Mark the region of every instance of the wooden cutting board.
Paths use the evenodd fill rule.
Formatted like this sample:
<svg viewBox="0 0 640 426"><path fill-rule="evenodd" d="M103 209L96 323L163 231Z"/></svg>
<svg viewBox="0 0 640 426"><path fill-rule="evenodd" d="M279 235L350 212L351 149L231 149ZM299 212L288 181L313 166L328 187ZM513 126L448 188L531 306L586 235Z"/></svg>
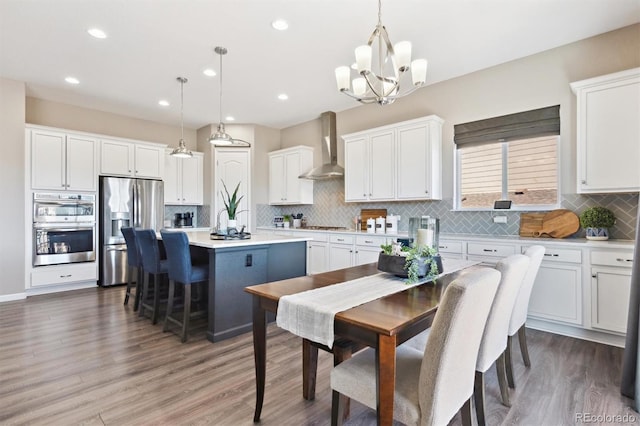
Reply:
<svg viewBox="0 0 640 426"><path fill-rule="evenodd" d="M520 222L519 235L523 237L533 237L538 235L543 226L543 220L546 213L520 213Z"/></svg>
<svg viewBox="0 0 640 426"><path fill-rule="evenodd" d="M362 226L361 230L366 232L366 227L367 219L371 218L375 219L379 217L387 217L387 209L361 209L361 220Z"/></svg>
<svg viewBox="0 0 640 426"><path fill-rule="evenodd" d="M554 238L564 238L572 235L579 230L580 225L578 216L570 210L562 209L554 210L546 214L543 219L542 228L534 236L548 235Z"/></svg>

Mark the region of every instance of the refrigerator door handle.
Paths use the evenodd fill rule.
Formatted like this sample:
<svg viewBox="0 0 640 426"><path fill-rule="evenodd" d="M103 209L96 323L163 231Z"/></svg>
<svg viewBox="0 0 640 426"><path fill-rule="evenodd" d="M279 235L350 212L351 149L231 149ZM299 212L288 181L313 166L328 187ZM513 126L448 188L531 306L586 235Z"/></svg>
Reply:
<svg viewBox="0 0 640 426"><path fill-rule="evenodd" d="M127 250L127 248L125 247L107 247L106 250L109 251L122 251L126 252Z"/></svg>

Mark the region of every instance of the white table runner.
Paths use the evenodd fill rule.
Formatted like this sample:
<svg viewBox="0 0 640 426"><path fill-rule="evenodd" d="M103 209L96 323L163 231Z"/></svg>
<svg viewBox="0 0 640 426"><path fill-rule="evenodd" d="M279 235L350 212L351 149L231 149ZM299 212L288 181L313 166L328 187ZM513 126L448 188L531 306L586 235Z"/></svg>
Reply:
<svg viewBox="0 0 640 426"><path fill-rule="evenodd" d="M399 292L427 282L423 280L414 284L407 284L406 280L387 273L382 272L377 274L348 281L342 283L281 297L279 301L276 322L278 326L306 339L332 347L334 338L334 320L335 314L374 300ZM443 259L443 276L460 270L478 263L474 261Z"/></svg>

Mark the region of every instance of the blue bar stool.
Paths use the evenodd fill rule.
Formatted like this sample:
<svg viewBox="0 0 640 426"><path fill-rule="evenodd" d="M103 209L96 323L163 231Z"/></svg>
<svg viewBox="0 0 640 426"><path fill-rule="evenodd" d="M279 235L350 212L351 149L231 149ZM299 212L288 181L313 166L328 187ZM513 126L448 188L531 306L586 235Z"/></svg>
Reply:
<svg viewBox="0 0 640 426"><path fill-rule="evenodd" d="M144 283L140 301L139 314L140 317L144 316L145 309L151 312L152 323L156 324L158 320L160 301L161 283L168 272L168 261L161 259L159 246L155 231L151 229L134 229L134 233L139 247L141 256L144 276ZM153 300L150 302L150 276L153 275Z"/></svg>
<svg viewBox="0 0 640 426"><path fill-rule="evenodd" d="M136 240L134 231L132 227L122 227L121 231L125 239L127 250L127 259L128 269L127 274L128 280L126 289L126 293L124 301L124 305L127 305L132 292L132 288L134 276L134 270L136 274L135 279L136 286L134 304L134 311L138 310L143 283L142 276L142 261L139 248Z"/></svg>
<svg viewBox="0 0 640 426"><path fill-rule="evenodd" d="M168 331L169 321L181 327L181 342L187 342L187 335L190 319L207 315L206 297L206 291L209 273L209 265L193 265L187 235L183 232L172 232L160 230L166 251L169 264L169 293L163 331ZM175 291L176 283L183 285L184 290L182 319L172 315L175 304ZM192 284L205 283L201 288L192 293ZM192 304L200 309L192 311Z"/></svg>

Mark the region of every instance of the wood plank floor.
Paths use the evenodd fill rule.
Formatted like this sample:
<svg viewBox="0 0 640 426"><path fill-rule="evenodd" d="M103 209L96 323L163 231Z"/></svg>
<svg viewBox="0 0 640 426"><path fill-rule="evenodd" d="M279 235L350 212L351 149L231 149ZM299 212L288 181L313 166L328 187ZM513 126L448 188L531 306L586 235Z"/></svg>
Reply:
<svg viewBox="0 0 640 426"><path fill-rule="evenodd" d="M161 325L154 325L133 313L132 306L123 307L124 287L88 289L31 297L25 300L0 304L0 425L204 425L251 425L255 398L252 339L250 333L213 345L205 339L203 327L192 333L188 342L182 345L176 333L162 333ZM532 369L525 369L518 352L514 353L517 389L511 393L511 409L498 404L499 393L494 370L487 375L487 419L489 425L571 425L580 423L575 414L621 416L638 425L640 416L630 408L631 402L619 394L622 349L528 329ZM328 354L320 353L316 401L304 401L301 395L301 344L300 339L271 325L268 332L267 375L266 395L261 425L330 425L331 392L328 381L332 360ZM348 426L375 424L375 413L354 402ZM451 424L459 424L461 419L455 418Z"/></svg>

